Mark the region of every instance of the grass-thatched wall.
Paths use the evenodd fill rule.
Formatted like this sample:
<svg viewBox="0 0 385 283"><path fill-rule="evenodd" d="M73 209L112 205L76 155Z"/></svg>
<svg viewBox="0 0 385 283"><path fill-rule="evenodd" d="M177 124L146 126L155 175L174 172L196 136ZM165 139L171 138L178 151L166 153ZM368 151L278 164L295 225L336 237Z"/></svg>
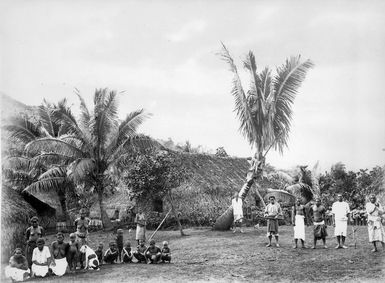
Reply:
<svg viewBox="0 0 385 283"><path fill-rule="evenodd" d="M231 202L234 192L239 191L244 183L249 164L245 158L240 158L230 157L222 158L211 155L183 153L178 153L184 165L192 174L190 179L183 185L173 190L173 196L176 210L180 213L183 222L187 224L196 225L207 225L227 209ZM125 217L126 209L133 205L127 193L120 191L105 200L105 204L108 215L112 216L115 209L120 209L121 217ZM256 204L256 200L255 187L253 187L245 201L247 206L252 206ZM164 213L159 215L153 220L156 222L168 211L170 206L166 199L164 202ZM91 209L91 216L99 216L99 208L96 202ZM267 165L267 172L272 169ZM170 221L173 221L171 216Z"/></svg>
<svg viewBox="0 0 385 283"><path fill-rule="evenodd" d="M22 196L11 188L3 185L2 188L1 211L1 240L2 260L7 261L12 252L17 247L21 247L23 250L25 245L24 236L25 229L28 227L29 219L34 215L36 215L36 211L28 202L24 200Z"/></svg>

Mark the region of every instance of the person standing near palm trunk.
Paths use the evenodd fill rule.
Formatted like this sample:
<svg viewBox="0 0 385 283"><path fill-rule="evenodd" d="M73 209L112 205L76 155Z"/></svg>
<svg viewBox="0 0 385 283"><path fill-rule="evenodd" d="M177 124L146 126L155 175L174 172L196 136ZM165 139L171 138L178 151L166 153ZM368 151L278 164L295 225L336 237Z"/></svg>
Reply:
<svg viewBox="0 0 385 283"><path fill-rule="evenodd" d="M233 232L234 234L237 230L237 226L238 226L241 233L243 233L242 227L243 215L243 202L241 198L239 196L237 192L235 194L234 192L234 197L232 200L232 204L234 219L234 228Z"/></svg>
<svg viewBox="0 0 385 283"><path fill-rule="evenodd" d="M282 154L284 148L287 147L290 130L290 125L292 117L292 108L298 89L305 79L307 71L313 67L313 63L309 60L302 62L300 56L292 57L286 60L285 64L277 68L277 72L274 76L270 69L266 68L261 71L257 71L256 61L253 52L249 51L244 60L243 65L245 69L250 75L250 90L244 91L238 69L234 61L226 47L222 44L223 50L221 54L222 59L228 64L233 75L233 87L231 91L235 101L235 111L240 123L240 131L247 140L253 151L252 158L245 182L238 194L242 200L244 200L254 183L262 178L266 154L272 149L280 151ZM219 230L229 230L233 221L233 208L231 205L221 216L217 218L214 229ZM266 206L257 189L257 194L261 200L263 205Z"/></svg>

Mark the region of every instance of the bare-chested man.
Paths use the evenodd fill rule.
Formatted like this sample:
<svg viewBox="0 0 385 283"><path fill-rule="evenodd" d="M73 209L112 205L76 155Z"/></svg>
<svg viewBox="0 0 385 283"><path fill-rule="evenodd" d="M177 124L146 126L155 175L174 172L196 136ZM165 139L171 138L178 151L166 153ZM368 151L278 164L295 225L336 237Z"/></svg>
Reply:
<svg viewBox="0 0 385 283"><path fill-rule="evenodd" d="M55 261L55 266L51 266L52 271L55 275L60 276L64 275L66 271L68 265L67 260L67 256L70 248L69 244L64 242L64 235L62 232L58 232L56 236L57 237L56 241L52 242L51 247L51 254L53 255L54 263Z"/></svg>
<svg viewBox="0 0 385 283"><path fill-rule="evenodd" d="M306 215L305 211L306 211L305 207L302 203L302 202L301 198L298 198L295 205L293 206L292 211L292 221L294 228L294 238L295 244L293 248L295 249L297 248L298 240L299 239L301 240L302 248L305 248L305 215Z"/></svg>
<svg viewBox="0 0 385 283"><path fill-rule="evenodd" d="M314 232L314 244L312 248L314 249L316 248L316 244L318 239L322 239L325 250L327 248L326 243L326 238L327 234L325 222L326 210L325 208L322 204L321 206L321 202L320 198L316 198L316 202L310 208L310 210L313 216Z"/></svg>

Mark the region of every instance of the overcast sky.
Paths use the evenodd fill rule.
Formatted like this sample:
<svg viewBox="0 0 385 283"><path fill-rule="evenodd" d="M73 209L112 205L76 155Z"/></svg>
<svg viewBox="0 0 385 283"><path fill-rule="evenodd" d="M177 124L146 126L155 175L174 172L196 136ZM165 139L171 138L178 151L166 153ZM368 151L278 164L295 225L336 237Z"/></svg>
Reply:
<svg viewBox="0 0 385 283"><path fill-rule="evenodd" d="M301 164L313 165L318 159L324 170L328 170L331 164L341 161L351 170L385 164L385 98L382 81L385 77L385 1L134 1L30 1L4 1L0 4L1 44L0 91L28 105L37 105L45 98L53 102L65 97L78 108L78 100L72 89L78 88L90 104L95 88L106 87L126 92L120 96L120 113L122 117L130 111L143 107L154 115L140 130L156 138L166 139L170 137L177 142L188 140L195 146L202 145L213 150L222 145L231 156L250 156L250 147L238 130L239 125L234 112L234 100L230 93L232 77L227 65L217 56L223 41L239 65L248 50L253 50L259 68L280 66L288 56L299 54L314 61L316 67L310 71L296 99L289 148L281 155L273 152L267 156L267 161L278 168L286 168ZM242 76L245 89L248 85L247 76Z"/></svg>

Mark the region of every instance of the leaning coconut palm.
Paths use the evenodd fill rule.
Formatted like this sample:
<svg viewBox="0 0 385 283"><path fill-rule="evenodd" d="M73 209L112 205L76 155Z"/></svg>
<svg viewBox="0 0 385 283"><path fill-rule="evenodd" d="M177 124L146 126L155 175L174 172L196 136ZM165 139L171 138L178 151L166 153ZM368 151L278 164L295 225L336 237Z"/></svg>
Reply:
<svg viewBox="0 0 385 283"><path fill-rule="evenodd" d="M314 66L310 59L301 63L300 56L290 58L286 60L286 63L277 69L277 74L273 76L270 69L266 68L258 73L254 55L250 50L243 63L244 68L250 73L250 88L246 93L243 88L238 71L233 59L226 47L222 43L223 49L221 55L222 59L227 62L234 76L233 81L233 88L231 92L235 100L235 111L240 122L240 131L250 144L254 154L250 161L250 167L247 173L246 181L238 194L243 200L247 195L254 182L262 177L263 169L265 165L265 157L271 148L278 150L282 152L287 145L290 129L290 124L292 116L292 107L298 89L305 78L307 71ZM216 221L214 229L221 230L228 230L232 224L233 218L232 207L229 207Z"/></svg>
<svg viewBox="0 0 385 283"><path fill-rule="evenodd" d="M61 124L62 128L67 134L56 138L52 137L46 137L30 142L26 147L29 152L38 151L41 158L63 158L71 161L66 168L68 177L76 184L87 184L87 186L92 186L98 197L102 221L105 228L111 228L111 222L105 210L103 199L105 190L111 183L110 175L113 174L116 164L127 156L130 150L138 148L154 146L155 142L151 139L137 133L137 129L150 115L142 109L129 113L123 121L119 122L117 110L118 106L116 91L108 91L108 89L96 89L93 103L94 108L91 112L87 107L84 100L78 92L77 93L80 100L80 116L78 121L69 109L59 106L54 113L54 121ZM49 152L51 156L44 156L45 152Z"/></svg>
<svg viewBox="0 0 385 283"><path fill-rule="evenodd" d="M49 103L44 100L37 110L36 117L16 117L10 120L10 123L4 127L8 134L10 141L16 143L17 147L12 149L10 155L5 160L3 172L8 182L16 186L21 191L29 193L40 192L50 192L54 190L58 197L64 217L69 222L69 217L67 212L66 195L75 189L67 177L65 173L60 176L66 179L62 180L57 179L58 175L54 178L47 178L51 173L50 168L59 166L59 164L63 164L66 160L62 158L58 159L50 158L50 163L47 162L47 157L51 157L52 153L45 153L38 155L34 152L26 153L23 149L29 143L35 140L46 137L56 137L64 133L60 123L56 123L53 116L54 110L56 107L68 108L66 99L59 101L57 105Z"/></svg>

